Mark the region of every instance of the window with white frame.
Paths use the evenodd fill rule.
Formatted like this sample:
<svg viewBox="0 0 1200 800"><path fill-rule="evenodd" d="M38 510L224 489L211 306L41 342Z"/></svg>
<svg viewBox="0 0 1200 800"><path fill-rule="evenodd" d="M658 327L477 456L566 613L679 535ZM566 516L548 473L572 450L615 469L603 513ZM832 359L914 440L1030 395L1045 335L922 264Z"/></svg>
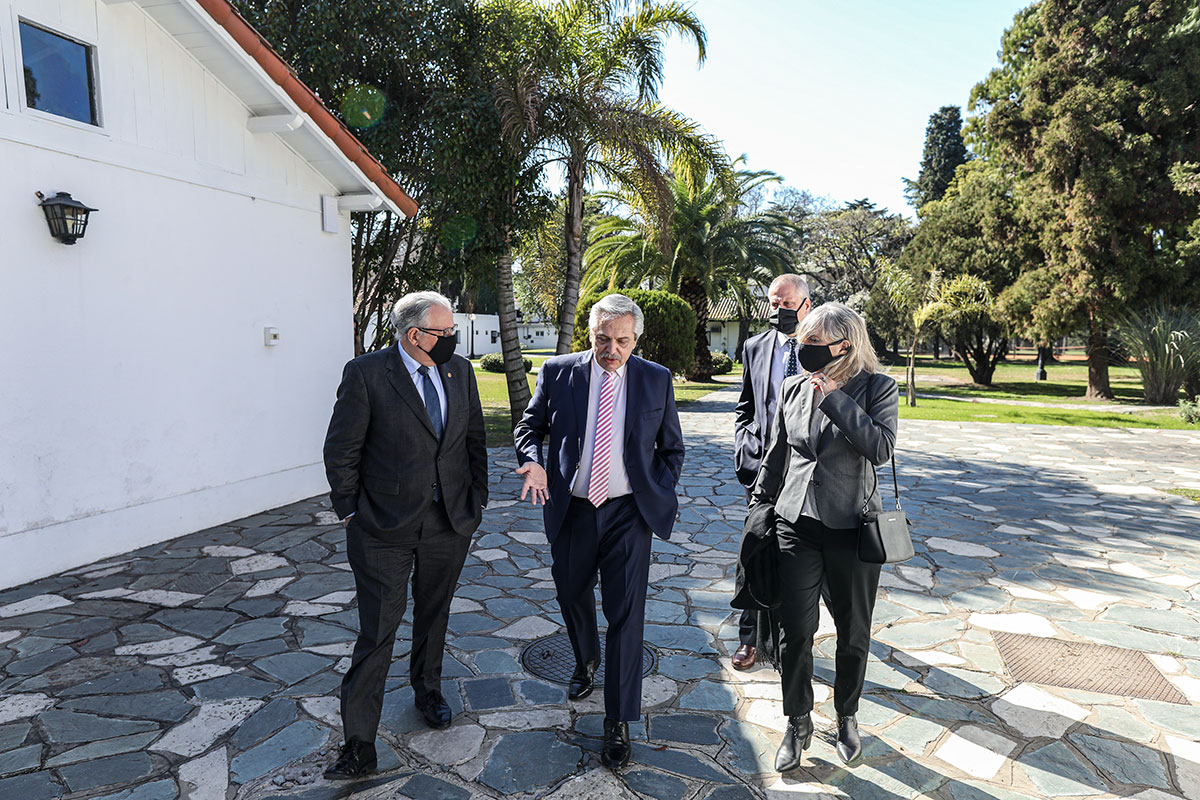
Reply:
<svg viewBox="0 0 1200 800"><path fill-rule="evenodd" d="M25 105L29 108L91 125L99 125L97 109L94 60L94 47L21 20L19 26Z"/></svg>

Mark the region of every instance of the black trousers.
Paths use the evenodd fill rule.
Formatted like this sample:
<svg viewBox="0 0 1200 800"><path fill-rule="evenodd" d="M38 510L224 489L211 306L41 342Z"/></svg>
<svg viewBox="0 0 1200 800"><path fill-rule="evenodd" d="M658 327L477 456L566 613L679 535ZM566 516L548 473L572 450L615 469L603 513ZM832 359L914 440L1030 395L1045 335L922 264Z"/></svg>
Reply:
<svg viewBox="0 0 1200 800"><path fill-rule="evenodd" d="M758 632L760 626L769 624L766 613L749 609L743 609L739 617L739 644L758 647L760 638ZM827 578L823 579L821 587L821 597L824 601L827 609L832 607ZM752 498L751 489L746 489L746 500L748 505Z"/></svg>
<svg viewBox="0 0 1200 800"><path fill-rule="evenodd" d="M399 541L376 539L351 520L347 528L347 553L356 584L360 630L341 688L341 710L345 740L375 741L397 628L405 612L410 575L413 589L413 627L410 657L410 682L417 702L424 702L430 694L440 692L442 663L450 603L470 545L470 538L454 532L441 502L435 502L423 515L419 524Z"/></svg>
<svg viewBox="0 0 1200 800"><path fill-rule="evenodd" d="M813 658L813 641L819 622L818 602L823 579L828 581L829 606L837 631L835 662L834 705L839 717L856 714L864 682L870 643L871 625L881 566L861 562L857 556L857 530L830 529L817 520L802 516L794 525L781 517L776 521L780 551L779 578L785 592L782 605L774 612L781 626L780 651L784 712L788 717L809 714L815 704L812 686Z"/></svg>
<svg viewBox="0 0 1200 800"><path fill-rule="evenodd" d="M552 572L560 606L577 664L599 660L600 651L594 591L599 573L602 607L607 621L604 690L606 718L635 722L641 713L642 661L645 607L652 536L631 495L611 499L596 509L588 500L573 498L563 525L552 545Z"/></svg>

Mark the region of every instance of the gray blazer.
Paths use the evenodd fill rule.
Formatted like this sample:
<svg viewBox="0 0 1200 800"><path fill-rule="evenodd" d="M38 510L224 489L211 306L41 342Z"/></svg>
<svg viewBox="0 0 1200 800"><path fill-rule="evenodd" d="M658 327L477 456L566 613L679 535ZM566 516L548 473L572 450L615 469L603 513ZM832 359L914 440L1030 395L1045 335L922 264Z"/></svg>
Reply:
<svg viewBox="0 0 1200 800"><path fill-rule="evenodd" d="M814 500L824 526L837 529L857 529L868 490L868 507L879 512L882 508L878 487L867 461L879 467L890 460L894 449L898 416L898 385L893 378L880 374L859 373L840 389L825 397L818 407L826 415L815 441L811 434L813 388L807 379L798 375L783 382L770 440L753 493L755 501L775 502L776 514L794 523L799 519L810 484L814 489Z"/></svg>

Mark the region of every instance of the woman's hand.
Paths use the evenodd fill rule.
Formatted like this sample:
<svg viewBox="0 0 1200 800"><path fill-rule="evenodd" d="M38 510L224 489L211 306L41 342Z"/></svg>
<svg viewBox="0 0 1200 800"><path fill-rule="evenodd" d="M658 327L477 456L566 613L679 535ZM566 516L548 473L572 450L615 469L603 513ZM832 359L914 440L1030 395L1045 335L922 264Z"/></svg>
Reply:
<svg viewBox="0 0 1200 800"><path fill-rule="evenodd" d="M811 374L809 381L815 390L821 391L824 395L828 395L840 388L839 383L820 372Z"/></svg>

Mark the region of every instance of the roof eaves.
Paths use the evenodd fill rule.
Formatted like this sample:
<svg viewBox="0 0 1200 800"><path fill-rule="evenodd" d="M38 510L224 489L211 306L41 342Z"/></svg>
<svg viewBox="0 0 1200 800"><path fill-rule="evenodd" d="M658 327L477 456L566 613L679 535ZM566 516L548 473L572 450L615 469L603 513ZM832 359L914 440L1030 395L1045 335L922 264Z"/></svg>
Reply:
<svg viewBox="0 0 1200 800"><path fill-rule="evenodd" d="M228 0L195 0L218 25L222 27L245 53L257 63L297 106L300 111L308 115L324 135L393 203L407 216L415 216L419 207L389 174L383 166L349 130L344 124L333 115L316 94L299 79L295 73L270 45L237 11Z"/></svg>

